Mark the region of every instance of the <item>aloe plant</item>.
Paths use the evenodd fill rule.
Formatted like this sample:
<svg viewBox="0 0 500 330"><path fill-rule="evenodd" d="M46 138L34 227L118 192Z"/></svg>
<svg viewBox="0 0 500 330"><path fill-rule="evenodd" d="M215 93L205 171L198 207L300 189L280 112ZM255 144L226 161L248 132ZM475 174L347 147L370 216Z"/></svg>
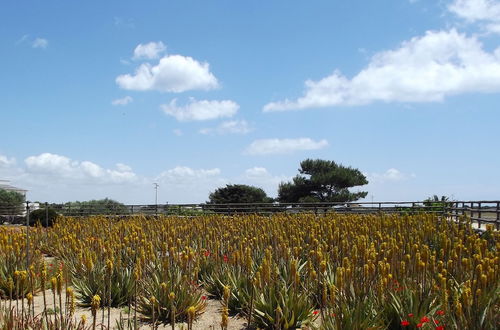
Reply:
<svg viewBox="0 0 500 330"><path fill-rule="evenodd" d="M289 285L282 282L278 282L263 288L256 297L252 317L254 325L259 328L272 329L294 329L309 325L315 318L314 307L306 294L298 292Z"/></svg>
<svg viewBox="0 0 500 330"><path fill-rule="evenodd" d="M175 266L164 269L160 266L152 265L152 269L149 274L145 276L141 284L144 289L139 300L138 310L142 317L143 321L153 323L171 323L174 319L176 323L196 319L204 310L206 306L206 302L200 287L188 282L187 278L182 272L179 267ZM188 310L195 314L189 317Z"/></svg>
<svg viewBox="0 0 500 330"><path fill-rule="evenodd" d="M73 273L73 281L72 281L80 306L85 307L90 307L93 298L96 294L102 297L106 297L109 295L105 295L107 281L105 268L103 267L95 267L89 272L82 274ZM104 306L119 307L127 305L133 300L134 292L134 278L131 269L127 268L121 268L119 269L115 269L111 276L111 302L108 302L107 299L103 301Z"/></svg>
<svg viewBox="0 0 500 330"><path fill-rule="evenodd" d="M331 309L326 309L323 313L324 316L322 321L321 328L323 330L345 330L368 329L387 329L384 319L379 307L375 302L372 297L368 296L350 302L350 299L345 299L341 298L336 307Z"/></svg>

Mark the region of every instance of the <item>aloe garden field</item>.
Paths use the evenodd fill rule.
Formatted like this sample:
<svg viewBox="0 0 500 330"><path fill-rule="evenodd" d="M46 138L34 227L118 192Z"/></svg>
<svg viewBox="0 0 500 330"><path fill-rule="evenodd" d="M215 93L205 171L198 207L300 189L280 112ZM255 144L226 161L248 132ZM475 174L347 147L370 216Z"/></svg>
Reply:
<svg viewBox="0 0 500 330"><path fill-rule="evenodd" d="M123 219L103 217L60 218L51 229L31 228L28 250L25 230L0 229L0 329L157 329L296 329L498 329L500 324L500 235L491 228L480 236L473 231L466 217L458 223L440 220L436 215L328 215L299 214L266 216L250 215L232 216L168 217L148 218L136 215Z"/></svg>

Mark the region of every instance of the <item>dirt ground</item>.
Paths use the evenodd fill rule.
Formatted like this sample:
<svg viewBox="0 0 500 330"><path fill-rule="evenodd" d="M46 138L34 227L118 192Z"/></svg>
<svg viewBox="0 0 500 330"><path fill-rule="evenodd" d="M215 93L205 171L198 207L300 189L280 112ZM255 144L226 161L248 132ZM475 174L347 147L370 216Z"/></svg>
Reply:
<svg viewBox="0 0 500 330"><path fill-rule="evenodd" d="M213 330L220 329L221 313L220 314L221 305L220 301L208 299L205 312L194 322L193 329L200 330ZM112 308L110 315L110 329L117 329L117 323L120 319L127 320L128 316L127 309ZM79 322L84 314L87 319L86 324L91 326L92 318L90 309L77 307L74 316L74 321ZM240 317L230 317L228 329L235 330L246 329L246 320ZM43 295L41 291L34 298L35 315L40 315L43 311ZM47 308L52 315L54 310L53 298L51 290L46 290ZM139 329L152 329L151 325L145 324L138 321ZM98 329L101 329L100 324L102 320L102 310L98 312ZM187 329L187 324L176 324L175 329ZM171 329L171 325L158 325L157 329ZM108 318L106 309L103 329L107 328ZM1 301L2 307L6 305L6 301ZM62 300L64 306L65 297L63 292ZM16 301L12 301L12 306L15 306ZM131 319L133 319L133 310L131 313ZM60 303L56 302L57 306ZM25 304L27 303L25 299Z"/></svg>

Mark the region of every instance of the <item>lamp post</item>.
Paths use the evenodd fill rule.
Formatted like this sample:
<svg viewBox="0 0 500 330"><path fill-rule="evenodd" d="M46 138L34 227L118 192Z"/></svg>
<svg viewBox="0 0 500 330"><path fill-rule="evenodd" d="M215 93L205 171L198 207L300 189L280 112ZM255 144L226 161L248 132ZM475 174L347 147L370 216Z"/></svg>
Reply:
<svg viewBox="0 0 500 330"><path fill-rule="evenodd" d="M155 191L155 213L157 217L158 214L158 191L159 183L158 185L155 181L155 183L153 183Z"/></svg>
<svg viewBox="0 0 500 330"><path fill-rule="evenodd" d="M30 248L30 237L29 233L30 229L30 202L28 201L26 201L26 268L27 272L29 269L30 261L30 254L29 256Z"/></svg>

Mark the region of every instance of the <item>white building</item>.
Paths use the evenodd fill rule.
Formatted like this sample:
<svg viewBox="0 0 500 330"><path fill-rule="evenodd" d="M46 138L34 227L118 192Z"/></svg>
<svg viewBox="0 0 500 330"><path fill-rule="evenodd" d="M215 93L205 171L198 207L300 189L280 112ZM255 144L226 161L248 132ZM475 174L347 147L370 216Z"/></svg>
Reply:
<svg viewBox="0 0 500 330"><path fill-rule="evenodd" d="M8 191L14 191L20 193L26 197L26 194L27 190L15 187L11 185L10 186L10 181L6 180L0 180L0 189L2 189Z"/></svg>
<svg viewBox="0 0 500 330"><path fill-rule="evenodd" d="M12 191L17 192L21 194L26 198L26 196L27 190L10 185L10 182L6 180L0 180L0 190ZM31 205L34 203L30 203L30 209L34 210L39 208L38 202L37 205ZM26 211L24 207L23 206L23 211L17 216L24 216L26 215ZM8 214L13 215L9 212L13 212L8 210L7 209ZM3 211L7 211L5 210L0 210L0 212ZM0 223L1 225L1 221L0 219Z"/></svg>

